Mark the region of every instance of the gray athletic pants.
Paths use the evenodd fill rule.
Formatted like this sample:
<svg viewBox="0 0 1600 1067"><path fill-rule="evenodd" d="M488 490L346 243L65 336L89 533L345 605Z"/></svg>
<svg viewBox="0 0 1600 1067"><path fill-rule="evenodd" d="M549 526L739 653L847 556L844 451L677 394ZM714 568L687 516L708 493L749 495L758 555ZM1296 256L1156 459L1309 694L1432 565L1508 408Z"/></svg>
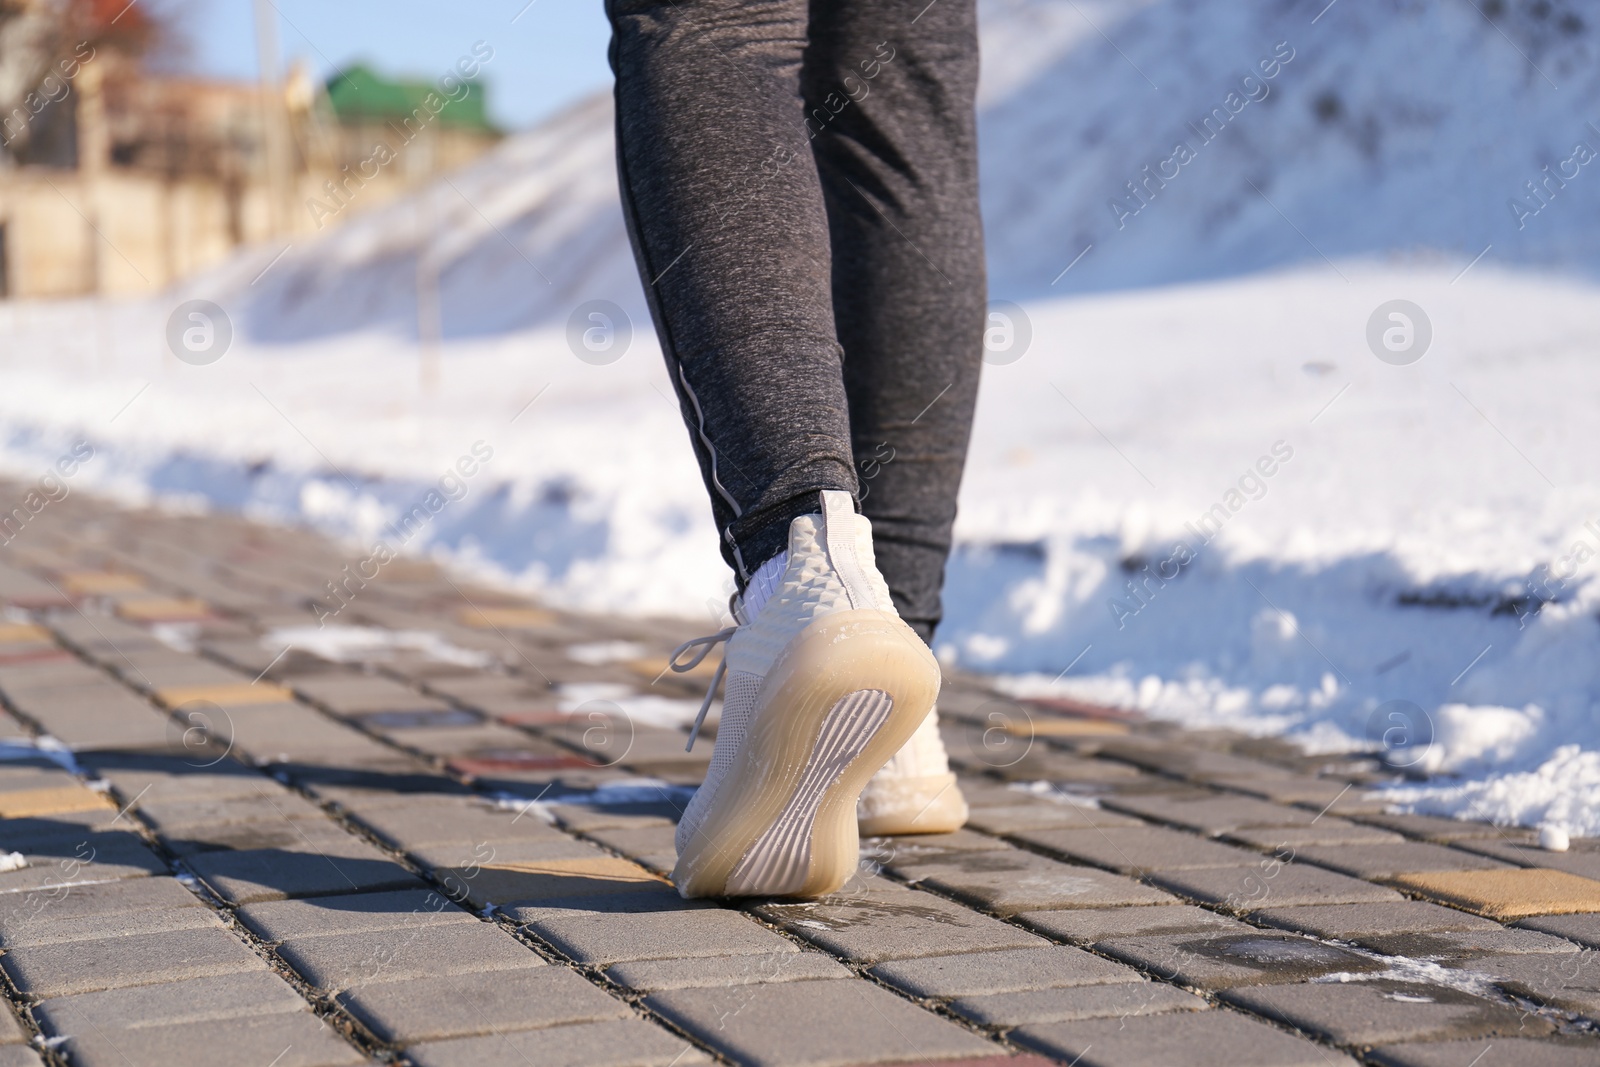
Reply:
<svg viewBox="0 0 1600 1067"><path fill-rule="evenodd" d="M977 187L974 100L978 69L974 0L610 0L619 175L628 229L655 324L724 541L723 552L741 582L785 546L789 520L818 510L818 490L849 490L873 523L876 557L902 616L928 640L941 616L940 594L981 364L986 296Z"/></svg>

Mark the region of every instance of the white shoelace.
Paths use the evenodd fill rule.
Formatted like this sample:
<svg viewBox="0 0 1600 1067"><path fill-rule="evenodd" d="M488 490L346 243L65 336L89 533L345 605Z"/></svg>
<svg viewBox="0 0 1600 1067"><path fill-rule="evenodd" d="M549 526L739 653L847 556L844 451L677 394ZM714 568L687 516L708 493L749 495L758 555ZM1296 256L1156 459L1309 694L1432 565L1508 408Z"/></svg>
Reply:
<svg viewBox="0 0 1600 1067"><path fill-rule="evenodd" d="M714 634L692 639L681 644L673 652L669 660L669 669L679 673L687 672L696 668L716 645L726 643L737 631L738 625L725 628ZM726 649L724 655L714 673L693 724L685 751L691 751L700 731L715 693L727 670ZM679 659L684 653L700 645L698 653L690 660L680 664Z"/></svg>

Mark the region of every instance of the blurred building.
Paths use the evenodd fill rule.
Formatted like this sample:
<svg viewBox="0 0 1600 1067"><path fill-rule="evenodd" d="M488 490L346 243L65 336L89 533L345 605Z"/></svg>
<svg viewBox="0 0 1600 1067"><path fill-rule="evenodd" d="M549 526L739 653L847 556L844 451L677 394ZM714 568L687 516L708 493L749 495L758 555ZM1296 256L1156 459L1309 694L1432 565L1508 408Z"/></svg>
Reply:
<svg viewBox="0 0 1600 1067"><path fill-rule="evenodd" d="M135 293L154 289L223 258L241 244L270 241L285 244L350 217L485 152L500 136L487 119L482 85L467 81L388 80L362 65L315 85L299 67L278 86L166 76L148 73L135 52L111 37L54 35L34 67L42 73L29 91L5 93L7 77L16 83L17 22L0 20L0 297L45 297ZM43 0L0 0L0 11L44 7Z"/></svg>

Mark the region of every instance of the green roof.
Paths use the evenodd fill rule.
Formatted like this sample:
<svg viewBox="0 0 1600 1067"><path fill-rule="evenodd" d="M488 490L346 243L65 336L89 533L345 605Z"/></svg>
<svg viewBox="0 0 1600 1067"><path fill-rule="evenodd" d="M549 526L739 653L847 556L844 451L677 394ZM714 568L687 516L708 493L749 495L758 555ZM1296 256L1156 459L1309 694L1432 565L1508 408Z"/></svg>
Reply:
<svg viewBox="0 0 1600 1067"><path fill-rule="evenodd" d="M444 99L444 93L436 83L421 79L391 79L383 77L364 65L357 64L333 75L326 81L325 88L335 115L342 124L380 123L405 119L423 105L423 100L431 92ZM435 119L440 125L495 132L486 115L484 87L479 82L461 80L466 92L447 102Z"/></svg>

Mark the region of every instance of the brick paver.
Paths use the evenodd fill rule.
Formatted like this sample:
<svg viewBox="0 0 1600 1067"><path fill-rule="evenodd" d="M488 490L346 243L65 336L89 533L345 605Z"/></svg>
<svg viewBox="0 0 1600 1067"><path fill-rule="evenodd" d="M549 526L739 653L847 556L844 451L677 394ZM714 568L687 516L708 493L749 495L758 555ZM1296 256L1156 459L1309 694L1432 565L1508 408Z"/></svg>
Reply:
<svg viewBox="0 0 1600 1067"><path fill-rule="evenodd" d="M949 1059L959 1056L980 1056L993 1050L987 1040L953 1023L931 1015L875 985L854 979L721 988L705 987L652 993L645 1002L710 1046L740 1062L764 1065L817 1065Z"/></svg>
<svg viewBox="0 0 1600 1067"><path fill-rule="evenodd" d="M1553 1029L1547 1020L1461 992L1418 983L1376 980L1367 982L1321 983L1313 985L1264 986L1224 991L1222 999L1340 1044L1360 1046L1417 1040L1436 1040L1485 1036L1531 1036Z"/></svg>
<svg viewBox="0 0 1600 1067"><path fill-rule="evenodd" d="M1150 1064L1181 1063L1188 1067L1352 1067L1352 1059L1257 1021L1224 1010L1074 1021L1025 1026L1017 1033L1021 1042L1084 1067L1145 1067Z"/></svg>
<svg viewBox="0 0 1600 1067"><path fill-rule="evenodd" d="M710 753L683 754L683 730L654 721L594 723L584 702L645 697L694 703L706 677L660 676L666 654L692 626L566 614L400 559L348 596L333 624L430 632L449 657L396 647L336 662L273 642L278 628L311 626L350 554L309 534L226 518L122 510L74 493L0 552L0 733L59 738L76 761L20 750L0 764L0 845L23 865L0 873L0 964L11 1009L0 1015L0 1064L294 1065L390 1062L403 1066L931 1063L1023 1067L1055 1061L1093 1067L1338 1067L1358 1061L1395 1067L1565 1067L1600 1060L1600 842L1577 838L1566 853L1543 852L1530 832L1384 810L1362 787L1390 774L1375 759L1308 757L1279 742L1146 722L1136 715L1061 701L1016 704L969 677L950 676L940 701L944 727L973 817L957 835L863 841L861 873L824 901L683 902L668 885L674 824ZM998 768L984 742L995 700L1014 706L1018 761Z"/></svg>

